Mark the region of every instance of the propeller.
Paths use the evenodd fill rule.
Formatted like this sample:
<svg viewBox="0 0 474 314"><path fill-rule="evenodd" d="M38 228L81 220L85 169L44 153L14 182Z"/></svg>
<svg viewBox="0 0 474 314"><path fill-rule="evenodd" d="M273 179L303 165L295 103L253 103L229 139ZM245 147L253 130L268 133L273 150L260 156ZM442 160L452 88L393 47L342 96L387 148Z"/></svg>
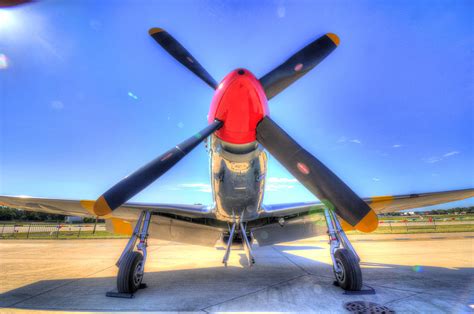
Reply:
<svg viewBox="0 0 474 314"><path fill-rule="evenodd" d="M211 87L214 89L216 89L218 85L214 79L199 63L180 43L167 32L160 28L150 28L149 33L155 40L159 44L171 55L178 61L199 77Z"/></svg>
<svg viewBox="0 0 474 314"><path fill-rule="evenodd" d="M374 211L328 168L316 158L304 149L270 118L266 116L259 123L257 127L257 140L296 178L310 191L317 197L330 209L334 210L337 214L343 220L358 230L365 232L370 232L376 229L378 225L378 218Z"/></svg>
<svg viewBox="0 0 474 314"><path fill-rule="evenodd" d="M223 125L221 121L216 120L205 128L186 140L150 162L130 175L126 177L100 196L94 204L93 210L96 215L101 216L109 214L114 210L126 202L157 179L171 168L207 137L220 128Z"/></svg>
<svg viewBox="0 0 474 314"><path fill-rule="evenodd" d="M33 2L33 0L0 0L0 8L5 8L12 7L20 5L27 3Z"/></svg>
<svg viewBox="0 0 474 314"><path fill-rule="evenodd" d="M308 45L289 58L282 64L261 78L260 81L265 91L268 100L274 97L317 65L339 45L339 39L337 35L330 33L328 33L319 38Z"/></svg>

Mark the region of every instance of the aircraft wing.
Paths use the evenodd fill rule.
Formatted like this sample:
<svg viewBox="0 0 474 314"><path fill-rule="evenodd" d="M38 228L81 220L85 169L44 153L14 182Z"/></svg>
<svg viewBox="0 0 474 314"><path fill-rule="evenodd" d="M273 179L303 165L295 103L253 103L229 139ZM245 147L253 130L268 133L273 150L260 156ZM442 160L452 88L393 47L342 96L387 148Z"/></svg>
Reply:
<svg viewBox="0 0 474 314"><path fill-rule="evenodd" d="M31 211L74 216L83 216L96 217L92 210L95 201L89 200L76 200L58 199L38 198L26 196L0 196L0 206L4 206ZM156 213L173 214L180 216L192 218L215 218L213 208L208 206L202 205L163 204L157 203L126 203L113 212L113 217L132 220L137 220L141 210L146 209ZM106 216L102 218L110 218Z"/></svg>
<svg viewBox="0 0 474 314"><path fill-rule="evenodd" d="M362 199L378 214L428 206L466 199L470 197L474 197L474 189L464 189L462 190L457 190L438 192L425 193L409 194L393 196L379 196L364 198ZM325 207L321 202L304 202L299 203L293 203L269 205L263 205L260 215L261 218L268 217L281 217L314 211L319 211Z"/></svg>

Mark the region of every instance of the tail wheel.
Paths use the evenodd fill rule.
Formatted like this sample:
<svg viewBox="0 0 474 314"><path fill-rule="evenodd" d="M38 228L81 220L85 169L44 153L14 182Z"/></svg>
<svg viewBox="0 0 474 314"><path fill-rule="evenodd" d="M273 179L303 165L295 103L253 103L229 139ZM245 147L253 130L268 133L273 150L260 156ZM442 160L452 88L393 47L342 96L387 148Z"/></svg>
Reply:
<svg viewBox="0 0 474 314"><path fill-rule="evenodd" d="M136 251L131 251L126 254L121 262L119 266L119 270L117 278L117 288L119 293L132 293L136 292L139 288L141 284L143 276L143 273L140 273L143 263L143 255Z"/></svg>
<svg viewBox="0 0 474 314"><path fill-rule="evenodd" d="M362 286L362 276L360 267L358 262L354 254L346 249L338 249L334 255L336 263L340 270L340 272L334 271L335 276L338 283L341 288L345 290L356 291L361 290Z"/></svg>

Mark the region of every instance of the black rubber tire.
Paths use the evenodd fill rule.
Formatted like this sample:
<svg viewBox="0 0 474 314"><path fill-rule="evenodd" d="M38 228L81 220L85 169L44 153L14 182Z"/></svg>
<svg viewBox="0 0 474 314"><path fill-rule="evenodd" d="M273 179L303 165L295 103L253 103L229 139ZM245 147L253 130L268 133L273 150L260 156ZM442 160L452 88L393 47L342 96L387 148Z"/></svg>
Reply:
<svg viewBox="0 0 474 314"><path fill-rule="evenodd" d="M358 262L354 254L346 249L338 249L335 253L335 259L338 264L343 270L342 274L338 274L334 271L335 276L338 284L342 289L352 291L360 291L362 287L362 276L360 267Z"/></svg>
<svg viewBox="0 0 474 314"><path fill-rule="evenodd" d="M117 277L117 288L119 293L134 293L139 289L143 276L137 276L136 272L139 266L139 264L143 263L143 258L142 254L136 251L132 251L127 253L124 257L119 266L119 269Z"/></svg>

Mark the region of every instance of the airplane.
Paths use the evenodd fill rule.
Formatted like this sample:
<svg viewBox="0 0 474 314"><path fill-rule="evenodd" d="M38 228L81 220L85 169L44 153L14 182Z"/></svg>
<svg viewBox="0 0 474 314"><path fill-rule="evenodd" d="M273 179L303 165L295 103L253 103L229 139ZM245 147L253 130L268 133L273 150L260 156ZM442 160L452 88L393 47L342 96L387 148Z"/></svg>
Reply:
<svg viewBox="0 0 474 314"><path fill-rule="evenodd" d="M253 241L263 246L328 234L335 281L343 290L360 291L363 284L359 257L344 232L350 230L373 232L378 226L378 214L433 205L474 197L474 188L439 192L361 198L335 174L313 155L302 147L270 117L268 101L315 67L340 45L339 37L332 33L326 33L303 48L258 80L248 69L240 68L230 72L219 84L184 47L166 31L160 28L151 28L148 34L172 56L214 90L206 127L118 182L96 200L80 200L52 199L16 196L0 196L0 205L32 211L78 216L91 216L106 219L107 231L131 236L118 261L117 290L119 294L132 294L142 287L147 253L147 242L149 237L153 238L212 247L219 243L226 244L222 262L226 266L234 243L243 246L249 266L255 263L252 247ZM202 142L205 142L209 155L213 205L196 205L129 202L129 200L165 173ZM263 201L267 169L267 152L277 159L288 171L320 201L266 205Z"/></svg>

